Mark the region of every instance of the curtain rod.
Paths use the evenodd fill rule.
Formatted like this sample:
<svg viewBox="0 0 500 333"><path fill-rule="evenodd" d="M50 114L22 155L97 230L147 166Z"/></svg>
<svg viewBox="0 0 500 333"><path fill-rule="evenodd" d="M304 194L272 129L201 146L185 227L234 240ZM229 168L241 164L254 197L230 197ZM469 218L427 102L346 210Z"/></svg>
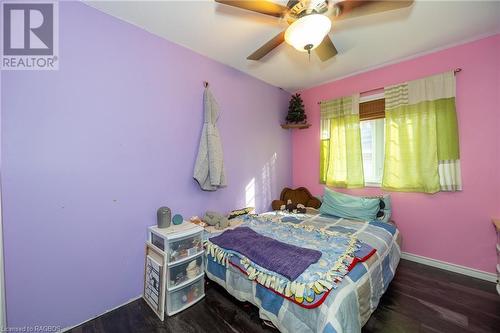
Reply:
<svg viewBox="0 0 500 333"><path fill-rule="evenodd" d="M455 68L453 71L455 75L463 70L461 69L463 68ZM317 104L321 104L321 101L318 101Z"/></svg>

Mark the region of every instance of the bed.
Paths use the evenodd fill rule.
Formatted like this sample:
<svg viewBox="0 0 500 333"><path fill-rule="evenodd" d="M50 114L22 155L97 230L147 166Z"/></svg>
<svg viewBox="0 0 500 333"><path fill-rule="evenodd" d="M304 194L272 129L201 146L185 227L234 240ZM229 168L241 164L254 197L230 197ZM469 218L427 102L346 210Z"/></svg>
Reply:
<svg viewBox="0 0 500 333"><path fill-rule="evenodd" d="M311 265L293 282L282 275L253 262L240 253L217 246L211 240L215 241L221 233L207 234L206 273L209 279L219 284L238 300L250 302L259 308L259 315L264 320L269 321L283 333L290 332L360 332L362 327L376 308L380 299L394 276L400 257L401 236L394 224L377 221L362 222L318 214L289 214L274 212L241 218L241 225L232 231L246 226L268 237L292 244L301 244L303 248L320 251L322 259Z"/></svg>

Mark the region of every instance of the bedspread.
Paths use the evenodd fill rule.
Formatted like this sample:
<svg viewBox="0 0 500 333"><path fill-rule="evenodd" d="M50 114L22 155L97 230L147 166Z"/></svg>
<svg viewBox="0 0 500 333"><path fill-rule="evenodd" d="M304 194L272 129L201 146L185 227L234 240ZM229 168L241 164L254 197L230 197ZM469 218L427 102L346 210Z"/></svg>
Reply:
<svg viewBox="0 0 500 333"><path fill-rule="evenodd" d="M214 260L226 266L231 265L236 267L252 280L306 308L313 308L320 305L332 288L335 289L345 276L352 268L358 262L367 260L376 250L359 240L355 233L345 230L331 230L313 225L301 224L302 220L289 215L277 214L264 214L259 216L246 216L242 225L238 229L248 229L266 239L271 239L305 251L312 251L320 256L320 260L314 260L313 264L301 266L300 274L295 274L293 278L277 269L270 269L266 259L259 256L247 257L246 253L248 248L254 249L261 246L266 246L263 241L254 244L253 239L237 240L244 251L236 251L232 246L220 246L217 240L221 237L227 238L232 231L225 232L220 236L210 237L207 242L207 251L208 260ZM253 257L260 260L254 261ZM265 250L254 250L260 252Z"/></svg>
<svg viewBox="0 0 500 333"><path fill-rule="evenodd" d="M286 215L270 213L263 215L269 222L268 226L260 231L272 233L271 225L277 218L302 229L317 230L341 236L349 235L376 250L365 262L354 262L350 270L340 283L323 295L319 304L320 297L316 297L313 303L298 304L294 299L284 297L271 288L248 278L244 266L234 256L229 259L232 265L225 265L213 260L207 252L206 271L208 277L222 286L240 301L248 301L259 307L260 318L271 321L281 332L359 332L377 306L380 298L387 288L394 275L400 256L400 234L394 225L381 222L361 222L321 215ZM318 261L318 267L309 269L304 274L314 274L314 269L322 269Z"/></svg>

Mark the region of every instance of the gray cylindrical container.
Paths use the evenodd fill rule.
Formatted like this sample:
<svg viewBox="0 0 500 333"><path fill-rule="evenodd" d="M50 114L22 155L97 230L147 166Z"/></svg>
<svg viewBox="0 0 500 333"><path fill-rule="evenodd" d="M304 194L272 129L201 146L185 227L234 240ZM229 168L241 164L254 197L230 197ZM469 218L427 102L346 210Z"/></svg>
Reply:
<svg viewBox="0 0 500 333"><path fill-rule="evenodd" d="M166 207L160 207L157 211L157 222L158 228L166 228L170 226L171 220L171 212L170 208Z"/></svg>

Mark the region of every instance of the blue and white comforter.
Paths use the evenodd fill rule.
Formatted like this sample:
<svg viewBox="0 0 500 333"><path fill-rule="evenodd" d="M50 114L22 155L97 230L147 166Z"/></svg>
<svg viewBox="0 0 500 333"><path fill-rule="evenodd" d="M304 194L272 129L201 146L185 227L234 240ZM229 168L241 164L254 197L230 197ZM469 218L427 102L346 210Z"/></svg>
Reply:
<svg viewBox="0 0 500 333"><path fill-rule="evenodd" d="M341 332L359 332L377 306L380 298L386 290L393 277L400 258L400 246L401 238L398 230L391 224L376 221L368 222L355 221L323 215L296 215L301 221L293 222L319 229L344 233L354 233L358 239L378 250L368 260L355 266L335 289L333 289L320 306L310 309L305 308L277 294L252 280L235 267L222 265L212 260L207 260L206 272L208 277L222 286L231 294L239 300L251 302L259 308L260 318L270 321L282 332L322 332L326 333ZM270 212L267 216L275 215Z"/></svg>

